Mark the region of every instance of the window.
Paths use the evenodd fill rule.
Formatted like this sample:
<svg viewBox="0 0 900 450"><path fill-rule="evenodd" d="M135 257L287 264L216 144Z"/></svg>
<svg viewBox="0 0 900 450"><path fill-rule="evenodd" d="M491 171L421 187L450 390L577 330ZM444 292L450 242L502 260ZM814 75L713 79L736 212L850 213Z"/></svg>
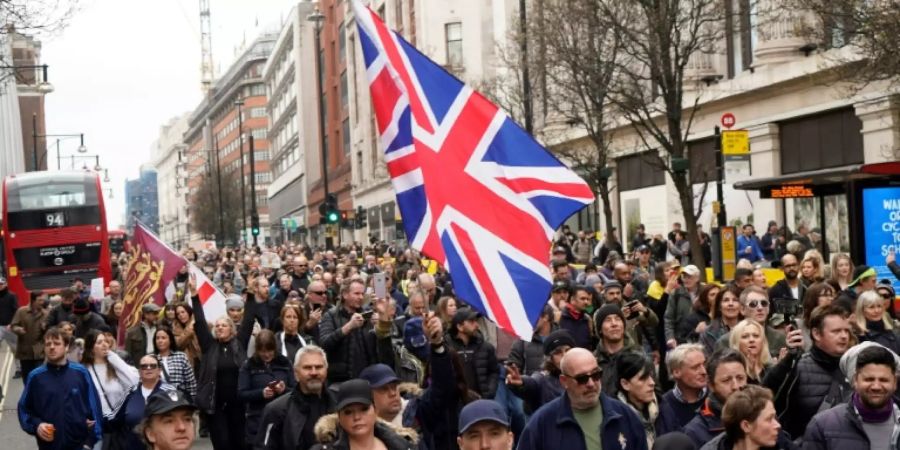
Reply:
<svg viewBox="0 0 900 450"><path fill-rule="evenodd" d="M858 164L864 162L862 131L862 122L856 115L854 109L850 107L780 123L781 173L785 174Z"/></svg>
<svg viewBox="0 0 900 450"><path fill-rule="evenodd" d="M257 139L266 139L267 135L267 130L265 129L253 129L251 133L254 138Z"/></svg>
<svg viewBox="0 0 900 450"><path fill-rule="evenodd" d="M250 117L253 118L265 117L266 115L266 111L264 107L255 107L250 110Z"/></svg>
<svg viewBox="0 0 900 450"><path fill-rule="evenodd" d="M726 45L728 64L728 77L732 78L743 71L748 70L752 67L754 52L756 48L758 35L756 0L727 0L725 4L726 14L725 20L726 32Z"/></svg>
<svg viewBox="0 0 900 450"><path fill-rule="evenodd" d="M447 66L454 67L461 67L463 62L462 49L462 31L461 22L454 22L445 25L446 39L446 60Z"/></svg>
<svg viewBox="0 0 900 450"><path fill-rule="evenodd" d="M266 149L262 151L255 151L254 154L255 161L259 162L260 161L265 161L269 160L269 153Z"/></svg>
<svg viewBox="0 0 900 450"><path fill-rule="evenodd" d="M655 152L643 152L645 153L630 155L617 159L617 178L618 186L621 191L632 190L661 185L665 183L665 173L662 167L662 162Z"/></svg>
<svg viewBox="0 0 900 450"><path fill-rule="evenodd" d="M346 45L346 37L345 28L342 23L339 28L339 36L338 40L339 44L339 57L341 62L345 61Z"/></svg>
<svg viewBox="0 0 900 450"><path fill-rule="evenodd" d="M341 103L342 109L348 107L348 85L347 70L343 70L340 76L340 89Z"/></svg>
<svg viewBox="0 0 900 450"><path fill-rule="evenodd" d="M342 127L343 149L345 156L350 154L351 141L350 128L350 123L349 118L343 120Z"/></svg>

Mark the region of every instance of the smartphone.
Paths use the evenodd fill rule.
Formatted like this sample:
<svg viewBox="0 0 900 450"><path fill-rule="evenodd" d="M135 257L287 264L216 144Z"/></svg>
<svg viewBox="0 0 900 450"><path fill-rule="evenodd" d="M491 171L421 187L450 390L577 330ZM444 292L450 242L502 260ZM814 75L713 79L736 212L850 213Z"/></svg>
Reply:
<svg viewBox="0 0 900 450"><path fill-rule="evenodd" d="M374 273L374 293L377 299L383 299L387 297L386 286L386 275L383 273Z"/></svg>
<svg viewBox="0 0 900 450"><path fill-rule="evenodd" d="M374 310L370 310L362 313L361 314L365 320L369 320L375 312Z"/></svg>
<svg viewBox="0 0 900 450"><path fill-rule="evenodd" d="M315 303L313 304L312 305L312 310L315 311L319 310L323 307L321 306L323 305Z"/></svg>
<svg viewBox="0 0 900 450"><path fill-rule="evenodd" d="M267 384L267 387L274 390L278 384L280 382L276 380L273 380Z"/></svg>

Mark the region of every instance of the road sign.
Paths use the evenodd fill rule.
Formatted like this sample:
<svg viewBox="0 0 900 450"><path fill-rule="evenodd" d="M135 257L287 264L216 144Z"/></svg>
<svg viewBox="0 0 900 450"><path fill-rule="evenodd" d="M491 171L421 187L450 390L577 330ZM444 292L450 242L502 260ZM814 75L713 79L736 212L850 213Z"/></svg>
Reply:
<svg viewBox="0 0 900 450"><path fill-rule="evenodd" d="M727 112L722 115L720 120L721 124L724 128L729 129L735 125L736 121L734 114Z"/></svg>
<svg viewBox="0 0 900 450"><path fill-rule="evenodd" d="M721 136L722 142L722 151L726 161L748 161L750 156L749 133L747 130L727 130L722 132Z"/></svg>
<svg viewBox="0 0 900 450"><path fill-rule="evenodd" d="M734 279L734 273L736 266L736 259L737 257L736 246L735 227L720 227L721 241L722 281L729 281Z"/></svg>

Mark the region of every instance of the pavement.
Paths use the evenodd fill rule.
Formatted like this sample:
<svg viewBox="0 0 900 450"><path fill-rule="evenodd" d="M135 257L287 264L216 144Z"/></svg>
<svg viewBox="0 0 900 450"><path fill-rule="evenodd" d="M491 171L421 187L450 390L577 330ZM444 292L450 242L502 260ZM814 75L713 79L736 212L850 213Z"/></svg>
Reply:
<svg viewBox="0 0 900 450"><path fill-rule="evenodd" d="M24 379L12 379L15 372L15 361L12 353L7 345L0 341L0 383L3 389L3 398L0 402L0 443L0 448L12 450L26 450L37 449L35 438L22 431L19 425L17 414L17 404L24 388ZM212 446L209 440L197 438L194 445L194 450L212 450Z"/></svg>

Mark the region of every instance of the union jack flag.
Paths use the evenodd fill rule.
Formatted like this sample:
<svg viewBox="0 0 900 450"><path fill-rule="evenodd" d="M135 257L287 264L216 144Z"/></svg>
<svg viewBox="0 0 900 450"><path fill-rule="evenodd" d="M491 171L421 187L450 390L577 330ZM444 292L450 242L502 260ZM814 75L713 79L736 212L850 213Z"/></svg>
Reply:
<svg viewBox="0 0 900 450"><path fill-rule="evenodd" d="M353 5L380 138L410 246L443 264L451 275L457 295L503 329L530 340L534 325L547 301L552 283L549 267L550 243L555 229L570 216L595 200L589 186L517 125L504 112L420 52L385 25L373 11L354 0Z"/></svg>

